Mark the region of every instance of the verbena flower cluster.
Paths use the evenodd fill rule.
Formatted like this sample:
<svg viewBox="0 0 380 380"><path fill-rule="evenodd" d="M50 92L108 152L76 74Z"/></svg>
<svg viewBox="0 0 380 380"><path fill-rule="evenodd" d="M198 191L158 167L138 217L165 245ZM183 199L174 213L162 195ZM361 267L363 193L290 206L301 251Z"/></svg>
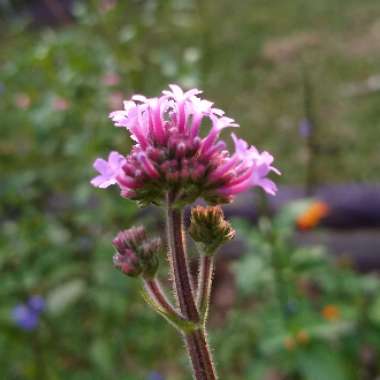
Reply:
<svg viewBox="0 0 380 380"><path fill-rule="evenodd" d="M165 193L170 192L174 197L175 201L181 204L192 203L197 197L202 197L211 204L229 203L236 194L255 186L260 186L268 193L274 195L277 189L274 183L266 177L270 171L279 172L272 166L273 158L268 152L259 153L255 147L231 134L235 147L235 152L230 154L224 141L219 138L223 129L238 126L233 119L226 117L223 111L214 107L212 102L199 98L201 91L194 89L184 92L178 85L170 85L170 90L163 91L161 97L149 98L139 95L133 96L131 100L124 102L124 110L112 112L110 116L116 126L126 128L130 133L135 143L130 153L126 156L114 151L110 153L107 161L98 157L93 166L100 174L91 181L94 186L104 188L114 184L118 185L123 197L136 200L143 205L151 203L160 204L165 198Z"/></svg>

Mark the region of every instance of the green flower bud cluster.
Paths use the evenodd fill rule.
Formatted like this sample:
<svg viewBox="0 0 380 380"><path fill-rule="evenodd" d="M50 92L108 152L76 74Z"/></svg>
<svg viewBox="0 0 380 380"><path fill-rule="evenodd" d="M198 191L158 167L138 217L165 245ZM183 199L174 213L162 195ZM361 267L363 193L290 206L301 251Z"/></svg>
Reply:
<svg viewBox="0 0 380 380"><path fill-rule="evenodd" d="M235 237L235 231L229 223L224 218L224 213L220 206L207 207L197 206L191 210L191 225L190 223L189 233L193 240L200 244L205 255L210 256L214 254L218 248Z"/></svg>

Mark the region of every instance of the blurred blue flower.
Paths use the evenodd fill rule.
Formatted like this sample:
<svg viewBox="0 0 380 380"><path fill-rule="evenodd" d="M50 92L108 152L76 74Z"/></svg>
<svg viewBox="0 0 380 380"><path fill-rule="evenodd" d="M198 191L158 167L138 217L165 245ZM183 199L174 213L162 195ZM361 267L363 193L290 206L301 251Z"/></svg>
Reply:
<svg viewBox="0 0 380 380"><path fill-rule="evenodd" d="M150 372L147 378L147 380L165 380L163 376L158 372L157 371L154 371Z"/></svg>
<svg viewBox="0 0 380 380"><path fill-rule="evenodd" d="M39 315L27 306L19 304L12 311L12 317L15 322L21 329L25 330L30 331L34 330L37 326L39 321Z"/></svg>
<svg viewBox="0 0 380 380"><path fill-rule="evenodd" d="M14 307L11 314L13 320L17 326L26 331L31 331L37 328L39 321L39 317L41 313L45 307L45 301L41 296L37 295L29 298L29 300L24 304L19 304Z"/></svg>
<svg viewBox="0 0 380 380"><path fill-rule="evenodd" d="M30 297L27 303L30 308L37 313L41 313L44 310L45 306L45 300L40 295L37 295Z"/></svg>
<svg viewBox="0 0 380 380"><path fill-rule="evenodd" d="M5 90L5 85L4 84L0 82L0 96Z"/></svg>
<svg viewBox="0 0 380 380"><path fill-rule="evenodd" d="M311 122L307 119L305 118L304 120L303 118L299 124L299 133L303 138L307 138L311 135L313 127Z"/></svg>

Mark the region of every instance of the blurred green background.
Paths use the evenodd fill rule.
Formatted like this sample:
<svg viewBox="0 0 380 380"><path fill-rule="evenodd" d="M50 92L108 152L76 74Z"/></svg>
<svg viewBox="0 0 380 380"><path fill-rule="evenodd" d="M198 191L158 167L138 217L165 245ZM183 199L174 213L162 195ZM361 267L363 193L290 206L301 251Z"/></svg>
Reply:
<svg viewBox="0 0 380 380"><path fill-rule="evenodd" d="M120 198L116 189L104 192L91 188L92 161L114 149L127 154L130 146L129 136L114 128L106 116L134 93L155 96L170 83L199 88L222 109L241 124L240 134L258 147L272 152L283 174L280 183L304 185L310 168L307 163L312 154L314 184L380 180L380 5L378 0L290 0L278 1L176 0L0 1L0 171L0 220L1 224L0 247L0 379L59 379L188 380L188 367L182 343L175 331L156 315L141 300L138 281L129 280L113 269L111 239L118 230L130 226L141 217L133 203ZM238 221L240 236L249 236L251 253L228 268L236 277L231 296L228 290L218 297L231 299L228 309L215 307L210 333L222 379L374 380L380 373L380 305L378 277L358 274L346 266L333 264L323 248L299 249L287 242L294 224L294 212L288 210L273 224L274 240ZM41 295L46 303L36 326L27 332L14 314L14 309L34 295ZM312 152L298 128L304 118L311 120L315 131ZM162 219L145 212L145 223L163 225Z"/></svg>

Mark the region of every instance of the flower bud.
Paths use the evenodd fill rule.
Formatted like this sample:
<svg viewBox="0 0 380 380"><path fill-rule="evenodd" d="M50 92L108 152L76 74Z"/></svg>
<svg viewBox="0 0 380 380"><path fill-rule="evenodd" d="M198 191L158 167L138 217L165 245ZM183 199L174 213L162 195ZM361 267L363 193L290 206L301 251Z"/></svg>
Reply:
<svg viewBox="0 0 380 380"><path fill-rule="evenodd" d="M128 238L130 230L126 230L124 231L120 231L113 241L113 245L114 245L117 251L113 257L113 261L114 265L118 268L125 274L132 277L136 277L140 275L142 271L141 263L138 257L134 248L133 239L131 242Z"/></svg>
<svg viewBox="0 0 380 380"><path fill-rule="evenodd" d="M197 206L191 210L191 222L189 230L190 236L197 242L201 244L205 254L209 256L213 255L218 248L225 243L231 240L235 237L235 231L231 226L224 218L224 214L220 206L209 207Z"/></svg>
<svg viewBox="0 0 380 380"><path fill-rule="evenodd" d="M119 269L125 274L132 277L136 277L140 275L149 278L153 278L157 271L159 263L158 256L162 250L162 244L159 238L148 239L144 229L141 225L140 227L135 227L119 232L113 241L113 244L117 251L113 258L114 264Z"/></svg>
<svg viewBox="0 0 380 380"><path fill-rule="evenodd" d="M158 256L163 250L162 242L160 238L154 238L143 243L140 254L142 262L144 263L144 269L143 273L144 277L149 278L153 278L158 270L159 262Z"/></svg>

